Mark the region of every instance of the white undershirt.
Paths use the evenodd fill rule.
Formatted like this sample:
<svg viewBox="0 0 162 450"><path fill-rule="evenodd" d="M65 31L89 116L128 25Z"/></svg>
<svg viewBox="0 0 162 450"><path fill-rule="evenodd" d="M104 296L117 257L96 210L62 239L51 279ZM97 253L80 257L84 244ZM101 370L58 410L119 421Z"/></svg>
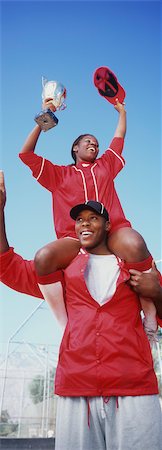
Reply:
<svg viewBox="0 0 162 450"><path fill-rule="evenodd" d="M116 286L117 280L119 276L120 270L117 259L115 255L101 255L89 254L89 259L85 271L84 275L86 284L91 295L100 305L102 305L110 300L114 294L116 290ZM149 340L156 335L157 327L156 313L156 309L153 302L148 302L148 299L141 298L142 307L144 315L144 318L143 322L146 333L148 336Z"/></svg>
<svg viewBox="0 0 162 450"><path fill-rule="evenodd" d="M117 259L115 255L101 255L89 254L89 259L85 271L84 275L86 284L91 295L97 302L101 305L109 301L115 292L116 288L116 284L120 271Z"/></svg>

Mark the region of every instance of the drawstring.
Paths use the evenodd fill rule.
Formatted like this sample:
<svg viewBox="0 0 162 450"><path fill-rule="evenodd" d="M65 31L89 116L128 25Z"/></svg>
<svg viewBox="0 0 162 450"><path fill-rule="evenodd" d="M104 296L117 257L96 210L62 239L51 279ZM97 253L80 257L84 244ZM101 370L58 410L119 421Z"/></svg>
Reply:
<svg viewBox="0 0 162 450"><path fill-rule="evenodd" d="M106 397L100 397L101 401L101 415L102 419L105 419L106 418L106 414L104 404L108 404L108 401L109 403L111 397L110 397L104 396ZM87 399L87 412L88 424L89 429L90 427L90 404L88 396ZM118 395L116 398L116 407L119 408L119 406Z"/></svg>
<svg viewBox="0 0 162 450"><path fill-rule="evenodd" d="M111 397L103 397L104 404L105 402L107 404L109 402L110 398Z"/></svg>
<svg viewBox="0 0 162 450"><path fill-rule="evenodd" d="M104 405L104 399L105 398L101 397L101 416L103 420L104 418L105 420L106 416Z"/></svg>
<svg viewBox="0 0 162 450"><path fill-rule="evenodd" d="M101 397L101 415L102 419L105 419L106 418L106 414L104 404L107 404L109 402L110 398L111 397Z"/></svg>
<svg viewBox="0 0 162 450"><path fill-rule="evenodd" d="M106 414L104 404L107 404L110 400L111 397L101 397L101 416L104 420L106 418ZM118 397L116 397L116 407L119 408L119 404Z"/></svg>
<svg viewBox="0 0 162 450"><path fill-rule="evenodd" d="M90 427L90 406L89 399L87 396L87 410L88 424L89 429Z"/></svg>

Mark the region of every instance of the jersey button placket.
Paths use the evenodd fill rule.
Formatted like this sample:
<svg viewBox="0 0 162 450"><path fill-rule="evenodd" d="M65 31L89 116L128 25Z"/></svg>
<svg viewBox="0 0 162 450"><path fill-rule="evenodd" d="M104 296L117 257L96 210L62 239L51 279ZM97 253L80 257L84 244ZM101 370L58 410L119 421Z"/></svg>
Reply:
<svg viewBox="0 0 162 450"><path fill-rule="evenodd" d="M99 328L99 322L98 324L99 320L100 308L101 307L97 308L96 326L96 362L98 366L101 363L99 355L99 339L100 335Z"/></svg>

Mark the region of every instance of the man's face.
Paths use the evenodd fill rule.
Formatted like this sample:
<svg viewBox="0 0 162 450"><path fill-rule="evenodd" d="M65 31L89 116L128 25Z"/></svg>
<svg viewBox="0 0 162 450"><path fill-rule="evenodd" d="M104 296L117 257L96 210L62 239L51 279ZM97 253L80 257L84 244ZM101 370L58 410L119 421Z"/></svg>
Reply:
<svg viewBox="0 0 162 450"><path fill-rule="evenodd" d="M85 135L74 148L73 151L75 152L76 156L76 162L83 162L83 161L92 163L93 162L94 162L98 154L99 150L99 145L97 140L94 136L90 135Z"/></svg>
<svg viewBox="0 0 162 450"><path fill-rule="evenodd" d="M75 223L75 228L76 234L79 240L80 240L81 246L85 248L92 253L96 253L99 249L99 251L103 250L107 244L107 232L109 228L109 223L105 220L106 219L95 212L89 209L90 210L83 210L78 216Z"/></svg>

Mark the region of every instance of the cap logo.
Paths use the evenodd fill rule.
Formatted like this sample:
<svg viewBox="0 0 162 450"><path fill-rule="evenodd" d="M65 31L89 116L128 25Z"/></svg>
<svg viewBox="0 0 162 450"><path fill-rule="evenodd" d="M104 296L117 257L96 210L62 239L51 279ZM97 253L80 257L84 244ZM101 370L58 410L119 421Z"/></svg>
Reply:
<svg viewBox="0 0 162 450"><path fill-rule="evenodd" d="M103 214L104 208L104 206L102 202L101 204L101 214Z"/></svg>

